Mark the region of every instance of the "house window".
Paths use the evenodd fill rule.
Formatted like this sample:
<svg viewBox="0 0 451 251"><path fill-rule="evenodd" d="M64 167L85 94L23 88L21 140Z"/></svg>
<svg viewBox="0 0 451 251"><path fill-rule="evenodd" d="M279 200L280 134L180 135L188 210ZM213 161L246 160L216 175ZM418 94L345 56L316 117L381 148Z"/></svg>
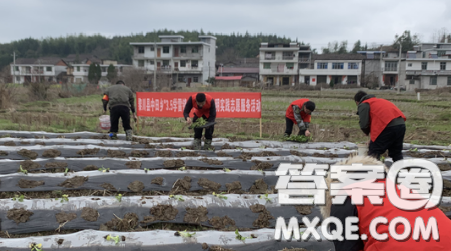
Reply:
<svg viewBox="0 0 451 251"><path fill-rule="evenodd" d="M332 63L332 69L343 69L344 67L343 68L344 63Z"/></svg>
<svg viewBox="0 0 451 251"><path fill-rule="evenodd" d="M107 70L107 68L106 67L102 67L102 72L106 72Z"/></svg>
<svg viewBox="0 0 451 251"><path fill-rule="evenodd" d="M348 69L358 69L358 63L348 63Z"/></svg>
<svg viewBox="0 0 451 251"><path fill-rule="evenodd" d="M167 54L168 52L169 54L169 46L163 46L163 53Z"/></svg>
<svg viewBox="0 0 451 251"><path fill-rule="evenodd" d="M408 67L412 67L412 63L408 63Z"/></svg>
<svg viewBox="0 0 451 251"><path fill-rule="evenodd" d="M438 58L439 57L441 57L445 55L446 53L446 51L437 51Z"/></svg>
<svg viewBox="0 0 451 251"><path fill-rule="evenodd" d="M138 67L144 67L144 60L138 60Z"/></svg>
<svg viewBox="0 0 451 251"><path fill-rule="evenodd" d="M163 66L169 66L169 60L163 60Z"/></svg>
<svg viewBox="0 0 451 251"><path fill-rule="evenodd" d="M20 76L16 76L16 82L20 82ZM448 78L448 82L449 84L449 80Z"/></svg>
<svg viewBox="0 0 451 251"><path fill-rule="evenodd" d="M294 54L291 52L283 52L283 59L290 60L294 58Z"/></svg>
<svg viewBox="0 0 451 251"><path fill-rule="evenodd" d="M437 76L431 76L430 79L430 83L428 84L433 85L437 85Z"/></svg>
<svg viewBox="0 0 451 251"><path fill-rule="evenodd" d="M283 77L282 81L282 85L289 85L289 77Z"/></svg>
<svg viewBox="0 0 451 251"><path fill-rule="evenodd" d="M15 71L19 71L19 67L17 66L15 66Z"/></svg>
<svg viewBox="0 0 451 251"><path fill-rule="evenodd" d="M150 51L154 51L154 49L155 51L154 46L150 46Z"/></svg>
<svg viewBox="0 0 451 251"><path fill-rule="evenodd" d="M195 45L192 49L192 53L198 53L198 47L196 46Z"/></svg>
<svg viewBox="0 0 451 251"><path fill-rule="evenodd" d="M427 70L427 62L422 62L421 69L423 70Z"/></svg>
<svg viewBox="0 0 451 251"><path fill-rule="evenodd" d="M191 66L194 68L194 67L198 67L198 61L196 60L192 60Z"/></svg>
<svg viewBox="0 0 451 251"><path fill-rule="evenodd" d="M271 69L271 63L264 63L264 69Z"/></svg>
<svg viewBox="0 0 451 251"><path fill-rule="evenodd" d="M425 58L425 52L422 53L422 58Z"/></svg>
<svg viewBox="0 0 451 251"><path fill-rule="evenodd" d="M451 77L450 75L447 79L447 85L451 85Z"/></svg>
<svg viewBox="0 0 451 251"><path fill-rule="evenodd" d="M409 84L415 84L415 80L413 79L412 78L409 82Z"/></svg>
<svg viewBox="0 0 451 251"><path fill-rule="evenodd" d="M180 67L186 67L186 61L185 60L181 60L180 63Z"/></svg>
<svg viewBox="0 0 451 251"><path fill-rule="evenodd" d="M139 54L143 54L144 52L144 46L139 46L138 48L138 52Z"/></svg>
<svg viewBox="0 0 451 251"><path fill-rule="evenodd" d="M178 78L178 82L185 82L184 79L184 77L183 76L179 76Z"/></svg>
<svg viewBox="0 0 451 251"><path fill-rule="evenodd" d="M80 66L77 66L77 72L80 72Z"/></svg>
<svg viewBox="0 0 451 251"><path fill-rule="evenodd" d="M389 61L385 62L385 69L383 70L388 71L397 71L397 62L393 61Z"/></svg>
<svg viewBox="0 0 451 251"><path fill-rule="evenodd" d="M446 62L440 62L440 70L446 70Z"/></svg>
<svg viewBox="0 0 451 251"><path fill-rule="evenodd" d="M154 61L152 60L150 60L150 65L154 65Z"/></svg>
<svg viewBox="0 0 451 251"><path fill-rule="evenodd" d="M198 77L193 77L193 81L196 82L198 82Z"/></svg>
<svg viewBox="0 0 451 251"><path fill-rule="evenodd" d="M317 69L327 69L327 65L329 64L325 63L317 63Z"/></svg>
<svg viewBox="0 0 451 251"><path fill-rule="evenodd" d="M181 46L181 53L186 53L186 46Z"/></svg>
<svg viewBox="0 0 451 251"><path fill-rule="evenodd" d="M49 72L53 71L52 70L52 67L46 67L46 71Z"/></svg>
<svg viewBox="0 0 451 251"><path fill-rule="evenodd" d="M288 69L294 69L294 63L286 63L287 70Z"/></svg>

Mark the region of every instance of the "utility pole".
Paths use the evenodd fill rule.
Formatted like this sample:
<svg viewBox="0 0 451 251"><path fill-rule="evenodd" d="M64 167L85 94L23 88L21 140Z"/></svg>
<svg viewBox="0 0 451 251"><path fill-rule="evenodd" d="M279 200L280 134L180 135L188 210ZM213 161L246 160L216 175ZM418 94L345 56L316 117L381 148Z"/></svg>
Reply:
<svg viewBox="0 0 451 251"><path fill-rule="evenodd" d="M15 84L16 78L15 74L16 70L15 61L15 50L13 53L13 84Z"/></svg>
<svg viewBox="0 0 451 251"><path fill-rule="evenodd" d="M381 68L380 73L380 83L379 83L381 87L383 84L383 72L382 59L383 55L382 54L382 46L383 46L381 43L380 54L380 70Z"/></svg>
<svg viewBox="0 0 451 251"><path fill-rule="evenodd" d="M153 85L153 91L156 92L156 73L157 69L156 56L157 50L156 46L156 42L154 42L154 70Z"/></svg>
<svg viewBox="0 0 451 251"><path fill-rule="evenodd" d="M400 42L399 56L398 71L398 82L397 80L398 84L397 93L400 94L400 89L401 73L401 57L402 49L402 45Z"/></svg>

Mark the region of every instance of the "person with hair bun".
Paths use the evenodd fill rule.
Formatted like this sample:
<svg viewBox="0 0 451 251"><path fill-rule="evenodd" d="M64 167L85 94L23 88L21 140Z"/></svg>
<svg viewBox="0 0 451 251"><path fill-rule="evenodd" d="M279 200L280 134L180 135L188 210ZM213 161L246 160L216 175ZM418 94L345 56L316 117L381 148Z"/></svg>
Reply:
<svg viewBox="0 0 451 251"><path fill-rule="evenodd" d="M315 109L315 103L307 99L299 99L292 102L289 106L286 111L286 129L284 137L288 137L292 134L293 126L295 123L299 129L299 135L311 136L308 129L311 121L311 114Z"/></svg>

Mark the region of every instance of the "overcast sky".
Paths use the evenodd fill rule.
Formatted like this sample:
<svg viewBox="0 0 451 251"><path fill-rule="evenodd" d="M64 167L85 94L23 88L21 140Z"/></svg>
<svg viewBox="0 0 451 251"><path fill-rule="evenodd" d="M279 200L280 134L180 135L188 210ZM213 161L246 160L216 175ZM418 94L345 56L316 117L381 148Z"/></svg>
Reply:
<svg viewBox="0 0 451 251"><path fill-rule="evenodd" d="M165 28L175 30L201 30L222 33L241 32L275 34L310 43L315 48L326 47L328 42L348 40L349 50L358 38L365 44L391 44L396 34L400 34L405 30L410 30L412 34L418 33L423 42L430 42L432 33L444 27L451 33L451 0L278 0L157 0L27 0L0 0L0 44L29 37L38 38L66 36L67 34L82 33L89 35L99 33L106 36L125 35Z"/></svg>

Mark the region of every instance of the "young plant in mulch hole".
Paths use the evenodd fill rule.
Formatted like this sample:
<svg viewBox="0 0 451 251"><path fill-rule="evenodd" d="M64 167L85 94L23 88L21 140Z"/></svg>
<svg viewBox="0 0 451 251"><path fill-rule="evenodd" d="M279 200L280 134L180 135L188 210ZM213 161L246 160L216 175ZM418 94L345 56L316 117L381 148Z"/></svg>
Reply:
<svg viewBox="0 0 451 251"><path fill-rule="evenodd" d="M119 201L117 202L121 202L122 198L122 194L118 194L117 196L114 197Z"/></svg>
<svg viewBox="0 0 451 251"><path fill-rule="evenodd" d="M266 193L265 195L259 197L265 199L266 201L267 202L271 202L269 203L273 202L270 200L272 199L268 197L270 196Z"/></svg>
<svg viewBox="0 0 451 251"><path fill-rule="evenodd" d="M181 171L185 171L186 169L186 167L184 166L178 169Z"/></svg>
<svg viewBox="0 0 451 251"><path fill-rule="evenodd" d="M59 198L61 203L68 202L69 202L69 196L66 194L64 194L60 197L62 198Z"/></svg>
<svg viewBox="0 0 451 251"><path fill-rule="evenodd" d="M245 237L240 234L238 230L238 229L235 230L236 238L237 239L241 241L245 241L245 239L251 239L256 238L256 235L255 237L252 233L250 237Z"/></svg>
<svg viewBox="0 0 451 251"><path fill-rule="evenodd" d="M223 194L225 194L225 192L220 192L222 193L218 194L214 192L213 191L212 195L221 199L227 199L227 197L222 195Z"/></svg>
<svg viewBox="0 0 451 251"><path fill-rule="evenodd" d="M110 170L110 168L104 168L103 166L97 170L99 170L99 171L103 172L103 173L111 171Z"/></svg>
<svg viewBox="0 0 451 251"><path fill-rule="evenodd" d="M114 241L116 245L121 241L121 237L120 236L116 236L108 235L104 238L108 241Z"/></svg>
<svg viewBox="0 0 451 251"><path fill-rule="evenodd" d="M186 150L186 147L181 147L182 152L184 150Z"/></svg>
<svg viewBox="0 0 451 251"><path fill-rule="evenodd" d="M169 195L169 198L172 198L180 201L184 201L183 197L180 195Z"/></svg>
<svg viewBox="0 0 451 251"><path fill-rule="evenodd" d="M416 148L414 149L409 149L410 152L417 152L419 150Z"/></svg>
<svg viewBox="0 0 451 251"><path fill-rule="evenodd" d="M345 146L344 145L343 149L348 150L349 150L349 147ZM325 150L327 150L326 147Z"/></svg>
<svg viewBox="0 0 451 251"><path fill-rule="evenodd" d="M225 171L223 172L231 172L231 170L227 168L222 169Z"/></svg>
<svg viewBox="0 0 451 251"><path fill-rule="evenodd" d="M292 135L288 137L284 137L283 136L282 141L293 141L301 143L305 143L312 140L313 139L312 136L306 137L308 136L302 135Z"/></svg>
<svg viewBox="0 0 451 251"><path fill-rule="evenodd" d="M43 251L42 246L42 244L31 243L29 246L30 250L33 251Z"/></svg>
<svg viewBox="0 0 451 251"><path fill-rule="evenodd" d="M177 236L181 236L185 238L188 238L192 237L197 233L193 232L195 233L188 233L187 230L185 230L181 232L179 231L178 231L173 235Z"/></svg>
<svg viewBox="0 0 451 251"><path fill-rule="evenodd" d="M23 202L24 200L24 195L20 195L20 196L15 195L12 199L14 201Z"/></svg>
<svg viewBox="0 0 451 251"><path fill-rule="evenodd" d="M20 165L20 167L19 171L22 172L22 173L27 175L28 173L28 171L22 168L22 165Z"/></svg>
<svg viewBox="0 0 451 251"><path fill-rule="evenodd" d="M147 172L151 170L148 168L144 168L145 173L149 173Z"/></svg>
<svg viewBox="0 0 451 251"><path fill-rule="evenodd" d="M70 168L66 168L64 174L64 176L67 176L69 169Z"/></svg>

